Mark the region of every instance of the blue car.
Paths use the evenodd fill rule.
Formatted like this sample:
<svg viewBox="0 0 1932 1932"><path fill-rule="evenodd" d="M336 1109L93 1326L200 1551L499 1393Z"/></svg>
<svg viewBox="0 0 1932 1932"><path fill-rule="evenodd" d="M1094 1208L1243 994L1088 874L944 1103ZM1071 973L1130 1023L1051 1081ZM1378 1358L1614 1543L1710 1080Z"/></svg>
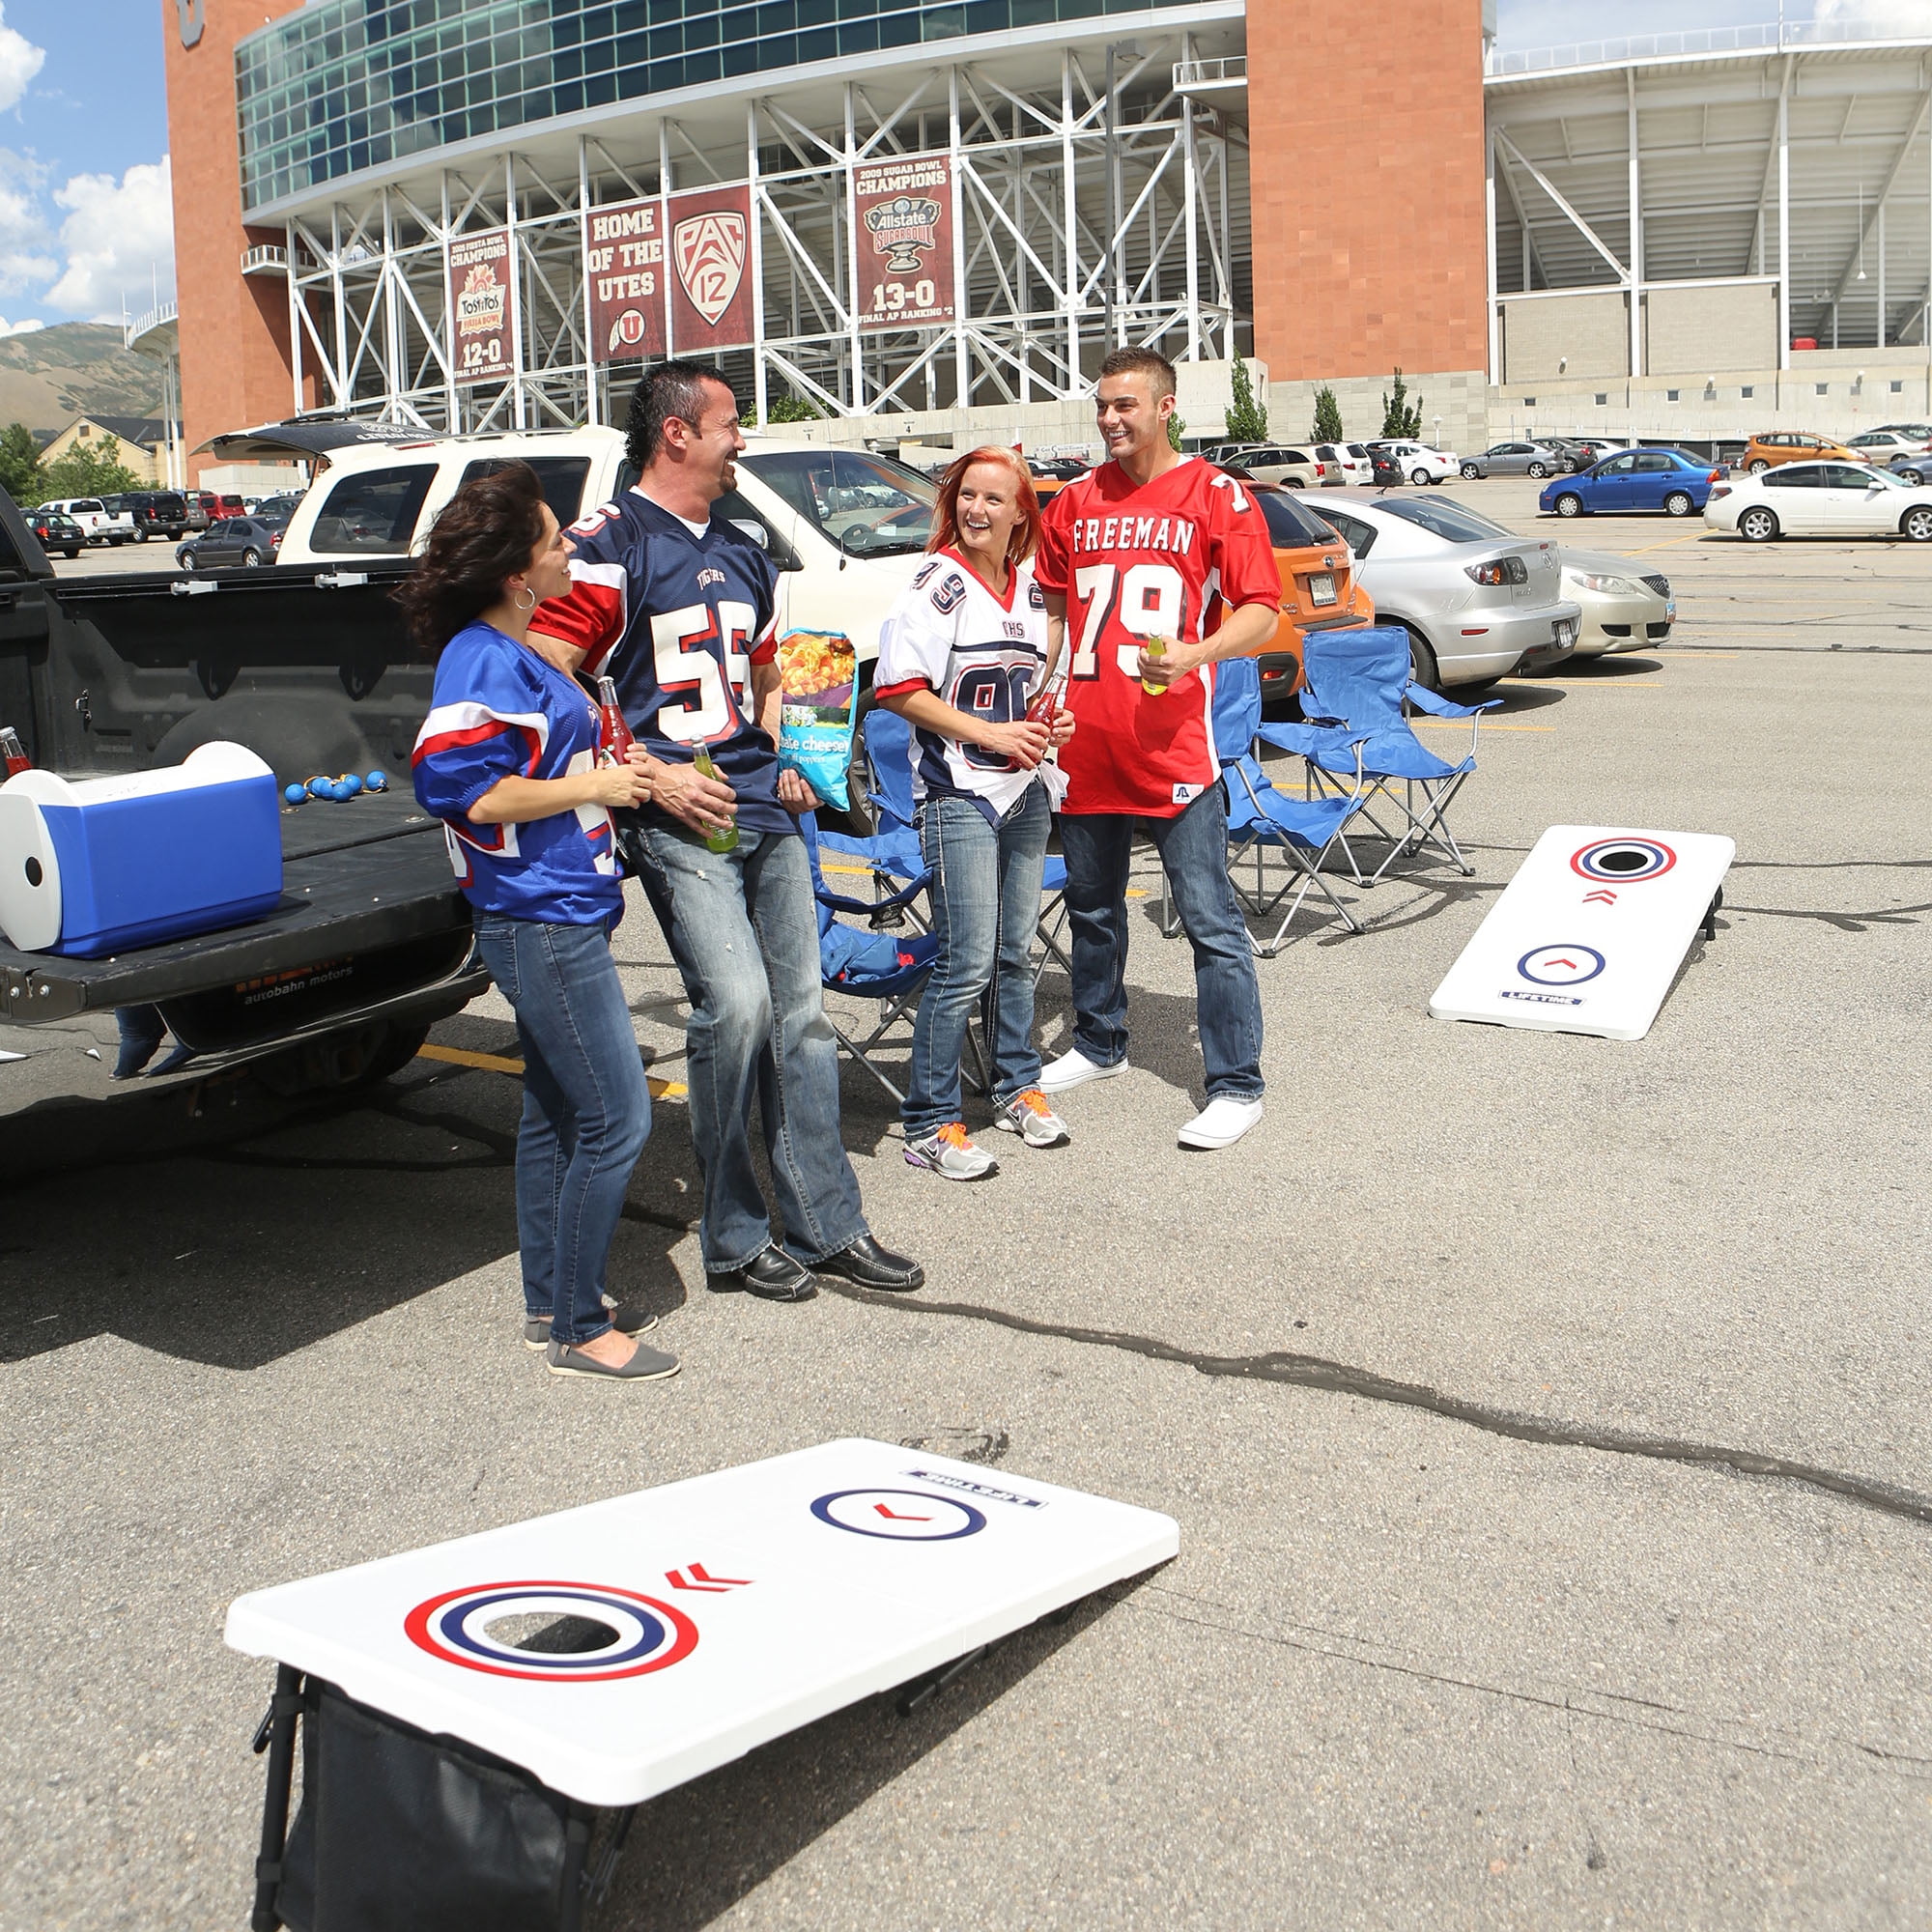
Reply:
<svg viewBox="0 0 1932 1932"><path fill-rule="evenodd" d="M1539 495L1540 511L1567 518L1588 514L1660 511L1674 517L1688 517L1702 511L1713 486L1729 472L1726 466L1708 462L1672 447L1642 447L1613 453L1582 472L1551 481Z"/></svg>

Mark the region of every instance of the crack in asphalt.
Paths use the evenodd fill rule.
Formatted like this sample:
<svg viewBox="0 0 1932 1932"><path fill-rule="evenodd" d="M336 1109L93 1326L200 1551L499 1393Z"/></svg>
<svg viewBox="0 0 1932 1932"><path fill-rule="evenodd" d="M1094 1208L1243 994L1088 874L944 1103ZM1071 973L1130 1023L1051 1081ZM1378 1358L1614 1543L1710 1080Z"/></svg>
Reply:
<svg viewBox="0 0 1932 1932"><path fill-rule="evenodd" d="M1437 1415L1497 1436L1544 1446L1566 1447L1789 1481L1914 1522L1932 1523L1932 1497L1897 1485L1736 1446L1541 1416L1465 1398L1423 1383L1406 1381L1328 1358L1284 1350L1240 1356L1216 1355L1125 1331L1088 1328L1040 1320L975 1303L903 1299L820 1276L820 1287L844 1298L912 1314L976 1321L1020 1333L1113 1350L1194 1369L1199 1374L1317 1389Z"/></svg>

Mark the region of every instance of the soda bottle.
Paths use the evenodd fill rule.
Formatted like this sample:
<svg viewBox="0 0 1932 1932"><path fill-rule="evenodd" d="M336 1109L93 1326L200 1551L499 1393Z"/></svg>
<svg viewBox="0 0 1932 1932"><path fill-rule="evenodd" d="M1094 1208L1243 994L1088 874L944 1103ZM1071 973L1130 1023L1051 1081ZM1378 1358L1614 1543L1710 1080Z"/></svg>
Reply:
<svg viewBox="0 0 1932 1932"><path fill-rule="evenodd" d="M4 778L9 779L31 768L31 762L14 727L0 725L0 759L4 759Z"/></svg>
<svg viewBox="0 0 1932 1932"><path fill-rule="evenodd" d="M1051 729L1062 707L1065 686L1065 674L1056 672L1028 702L1024 715L1026 722L1043 724ZM1009 759L1009 769L1020 769L1018 759Z"/></svg>
<svg viewBox="0 0 1932 1932"><path fill-rule="evenodd" d="M597 678L600 719L599 763L617 767L625 763L634 738L618 700L613 679L606 675Z"/></svg>
<svg viewBox="0 0 1932 1932"><path fill-rule="evenodd" d="M705 835L704 843L713 853L724 854L735 849L739 841L738 831L734 823ZM695 766L703 777L716 781L720 775L706 748L699 744L695 750Z"/></svg>
<svg viewBox="0 0 1932 1932"><path fill-rule="evenodd" d="M1143 647L1148 655L1157 658L1167 655L1168 640L1156 635L1145 638ZM1166 683L1151 682L1144 677L1141 681L1144 692L1148 695L1157 696L1165 694L1169 687Z"/></svg>

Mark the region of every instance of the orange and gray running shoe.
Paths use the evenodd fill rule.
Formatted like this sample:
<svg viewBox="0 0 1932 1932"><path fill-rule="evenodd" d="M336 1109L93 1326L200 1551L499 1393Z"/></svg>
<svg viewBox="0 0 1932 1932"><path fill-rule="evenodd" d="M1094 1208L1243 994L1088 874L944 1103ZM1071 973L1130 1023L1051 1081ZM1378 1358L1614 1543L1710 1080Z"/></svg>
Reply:
<svg viewBox="0 0 1932 1932"><path fill-rule="evenodd" d="M996 1125L1001 1130L1019 1134L1028 1147L1049 1148L1067 1144L1071 1135L1065 1122L1053 1111L1040 1089L1030 1087L996 1107Z"/></svg>
<svg viewBox="0 0 1932 1932"><path fill-rule="evenodd" d="M969 1140L962 1122L941 1125L931 1136L907 1140L904 1152L905 1162L953 1180L968 1181L990 1178L998 1172L998 1162Z"/></svg>

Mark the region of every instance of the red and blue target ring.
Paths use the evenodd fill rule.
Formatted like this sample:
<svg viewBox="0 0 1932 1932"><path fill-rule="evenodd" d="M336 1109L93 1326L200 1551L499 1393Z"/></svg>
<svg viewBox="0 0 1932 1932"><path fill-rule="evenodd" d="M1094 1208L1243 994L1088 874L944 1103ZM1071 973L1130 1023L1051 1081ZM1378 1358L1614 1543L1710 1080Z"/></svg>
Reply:
<svg viewBox="0 0 1932 1932"><path fill-rule="evenodd" d="M1631 883L1659 876L1675 867L1677 854L1669 846L1649 838L1626 837L1596 841L1577 851L1570 862L1574 870L1586 878L1611 884Z"/></svg>
<svg viewBox="0 0 1932 1932"><path fill-rule="evenodd" d="M440 1661L492 1675L536 1682L599 1682L635 1677L667 1668L690 1655L698 1641L697 1628L684 1612L663 1602L615 1587L546 1580L516 1580L468 1586L443 1593L416 1605L405 1618L405 1632L413 1645ZM488 1627L508 1617L535 1614L582 1617L612 1631L611 1641L592 1649L559 1654L534 1652L490 1634Z"/></svg>

